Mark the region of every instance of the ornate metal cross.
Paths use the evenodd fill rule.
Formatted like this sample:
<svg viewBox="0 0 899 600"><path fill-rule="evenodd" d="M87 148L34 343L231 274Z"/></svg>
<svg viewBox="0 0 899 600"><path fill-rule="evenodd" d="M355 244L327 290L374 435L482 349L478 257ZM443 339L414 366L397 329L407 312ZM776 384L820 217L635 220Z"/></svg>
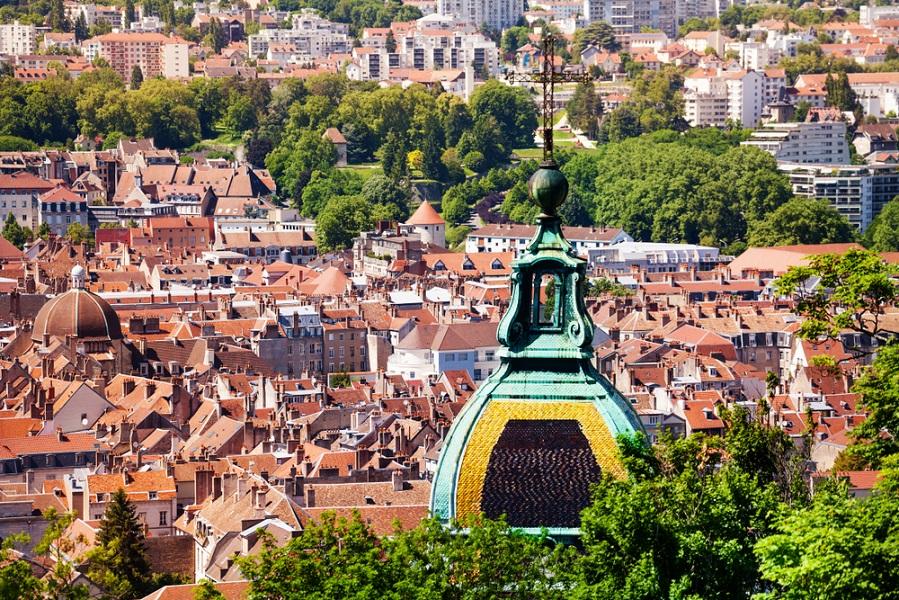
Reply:
<svg viewBox="0 0 899 600"><path fill-rule="evenodd" d="M550 33L544 35L541 41L542 68L528 73L521 73L511 72L506 77L509 82L523 82L538 83L542 85L542 102L543 138L544 142L543 151L544 163L554 163L553 154L553 124L554 102L554 87L555 83L578 82L587 82L592 80L587 72L577 73L566 71L555 66L555 48L556 36Z"/></svg>

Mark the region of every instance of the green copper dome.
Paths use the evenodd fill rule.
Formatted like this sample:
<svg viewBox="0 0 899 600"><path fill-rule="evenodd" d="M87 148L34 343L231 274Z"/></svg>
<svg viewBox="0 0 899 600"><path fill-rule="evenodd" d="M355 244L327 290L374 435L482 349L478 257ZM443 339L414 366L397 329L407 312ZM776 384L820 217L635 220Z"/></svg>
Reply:
<svg viewBox="0 0 899 600"><path fill-rule="evenodd" d="M569 183L555 165L544 163L530 180L531 195L540 202L544 214L538 217L538 230L521 257L512 264L510 305L498 328L500 367L484 382L458 415L444 441L432 488L431 511L438 519L449 521L483 513L490 519L505 515L509 524L527 531L548 530L557 537L578 535L580 511L590 503L590 488L606 472L618 477L625 477L615 437L643 430L632 407L593 366L593 324L584 305L587 262L578 256L563 235L556 211L565 199Z"/></svg>

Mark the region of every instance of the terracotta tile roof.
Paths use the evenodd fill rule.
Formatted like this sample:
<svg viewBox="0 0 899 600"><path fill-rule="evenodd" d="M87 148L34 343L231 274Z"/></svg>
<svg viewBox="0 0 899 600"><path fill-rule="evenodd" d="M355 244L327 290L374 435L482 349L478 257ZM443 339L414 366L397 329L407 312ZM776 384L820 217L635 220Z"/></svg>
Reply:
<svg viewBox="0 0 899 600"><path fill-rule="evenodd" d="M150 501L150 492L156 492L158 500L170 500L176 497L175 479L166 475L165 471L139 471L135 472L97 475L89 475L87 481L87 491L92 502L98 502L97 494L104 493L113 493L123 488L131 501Z"/></svg>

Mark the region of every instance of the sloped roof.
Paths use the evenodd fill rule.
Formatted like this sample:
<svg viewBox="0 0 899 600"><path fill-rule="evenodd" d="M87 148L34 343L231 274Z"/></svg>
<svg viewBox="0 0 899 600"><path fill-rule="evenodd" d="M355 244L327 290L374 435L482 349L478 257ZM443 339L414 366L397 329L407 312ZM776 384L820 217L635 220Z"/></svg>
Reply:
<svg viewBox="0 0 899 600"><path fill-rule="evenodd" d="M445 221L437 212L429 202L425 199L419 206L415 212L406 222L407 225L444 225Z"/></svg>

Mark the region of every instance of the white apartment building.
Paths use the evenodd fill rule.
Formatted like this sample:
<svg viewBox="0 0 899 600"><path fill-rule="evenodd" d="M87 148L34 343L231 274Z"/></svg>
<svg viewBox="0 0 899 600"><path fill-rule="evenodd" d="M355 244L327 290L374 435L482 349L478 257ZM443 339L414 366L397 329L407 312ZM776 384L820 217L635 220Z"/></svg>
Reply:
<svg viewBox="0 0 899 600"><path fill-rule="evenodd" d="M396 37L396 51L391 53L383 45L383 36L366 31L361 40L362 46L351 50L356 68L347 70L347 75L352 79L382 81L391 79L391 71L400 69L427 70L465 70L470 68L477 72L484 71L495 76L499 71L499 54L495 43L478 32L451 20L439 21L426 17L419 20L416 27Z"/></svg>
<svg viewBox="0 0 899 600"><path fill-rule="evenodd" d="M347 53L351 45L346 24L336 23L327 20L307 10L293 16L291 29L265 29L256 34L248 36L248 48L251 55L257 57L265 57L273 44L288 44L296 48L297 62L306 62L321 58L333 53Z"/></svg>
<svg viewBox="0 0 899 600"><path fill-rule="evenodd" d="M34 25L24 25L16 21L10 24L4 24L0 25L0 54L13 55L17 55L34 54L36 47L36 29Z"/></svg>
<svg viewBox="0 0 899 600"><path fill-rule="evenodd" d="M759 123L766 104L765 99L765 93L764 74L756 71L740 71L724 74L724 80L728 93L728 119L740 123L745 127L754 127Z"/></svg>
<svg viewBox="0 0 899 600"><path fill-rule="evenodd" d="M745 141L742 145L755 147L770 153L780 162L811 164L846 165L851 164L849 146L846 137L846 125L843 121L826 122L770 123L758 130L754 131L749 140Z"/></svg>
<svg viewBox="0 0 899 600"><path fill-rule="evenodd" d="M116 29L123 29L130 25L124 22L124 12L121 8L114 6L108 6L92 4L72 3L66 3L64 8L67 18L74 23L79 14L83 14L88 28L98 24L104 24ZM136 7L137 13L141 12L139 3Z"/></svg>
<svg viewBox="0 0 899 600"><path fill-rule="evenodd" d="M773 49L763 42L751 42L728 42L725 46L725 53L732 52L738 54L740 63L743 68L749 70L763 71L772 65L776 65L780 56L778 51Z"/></svg>
<svg viewBox="0 0 899 600"><path fill-rule="evenodd" d="M477 26L484 24L498 31L515 25L523 15L525 8L525 0L437 0L437 14L445 16L454 16L461 20Z"/></svg>
<svg viewBox="0 0 899 600"><path fill-rule="evenodd" d="M536 232L536 226L517 224L489 224L474 230L467 235L465 251L471 254L481 252L513 252L516 257L523 253L527 245L533 238ZM578 255L586 256L590 250L606 247L624 242L632 242L633 238L619 228L605 227L563 227L563 233Z"/></svg>
<svg viewBox="0 0 899 600"><path fill-rule="evenodd" d="M677 29L677 20L678 0L584 0L583 13L584 22L605 21L611 25L617 34L623 34L640 32L641 28L645 27L662 30L668 37L676 37Z"/></svg>
<svg viewBox="0 0 899 600"><path fill-rule="evenodd" d="M899 172L896 165L813 165L790 163L779 163L778 168L789 177L795 195L812 198L825 199L851 223L861 231L865 230L887 202L899 194Z"/></svg>
<svg viewBox="0 0 899 600"><path fill-rule="evenodd" d="M722 79L716 76L714 77L695 77L685 79L684 92L684 98L685 118L692 127L714 126L724 126L728 118L728 105L729 99L727 87Z"/></svg>
<svg viewBox="0 0 899 600"><path fill-rule="evenodd" d="M633 268L637 267L650 273L669 272L677 272L685 269L710 270L719 263L719 248L688 244L641 242L623 242L609 246L588 250L587 257L590 265L605 270L610 273L630 274Z"/></svg>
<svg viewBox="0 0 899 600"><path fill-rule="evenodd" d="M899 19L899 5L876 6L872 1L869 5L862 5L859 9L859 24L868 27L873 26L876 21L883 19Z"/></svg>
<svg viewBox="0 0 899 600"><path fill-rule="evenodd" d="M722 72L716 75L708 75L686 78L684 83L685 119L693 126L724 126L728 120L739 123L745 127L754 127L759 123L766 104L765 75L759 72L742 70L731 72Z"/></svg>

